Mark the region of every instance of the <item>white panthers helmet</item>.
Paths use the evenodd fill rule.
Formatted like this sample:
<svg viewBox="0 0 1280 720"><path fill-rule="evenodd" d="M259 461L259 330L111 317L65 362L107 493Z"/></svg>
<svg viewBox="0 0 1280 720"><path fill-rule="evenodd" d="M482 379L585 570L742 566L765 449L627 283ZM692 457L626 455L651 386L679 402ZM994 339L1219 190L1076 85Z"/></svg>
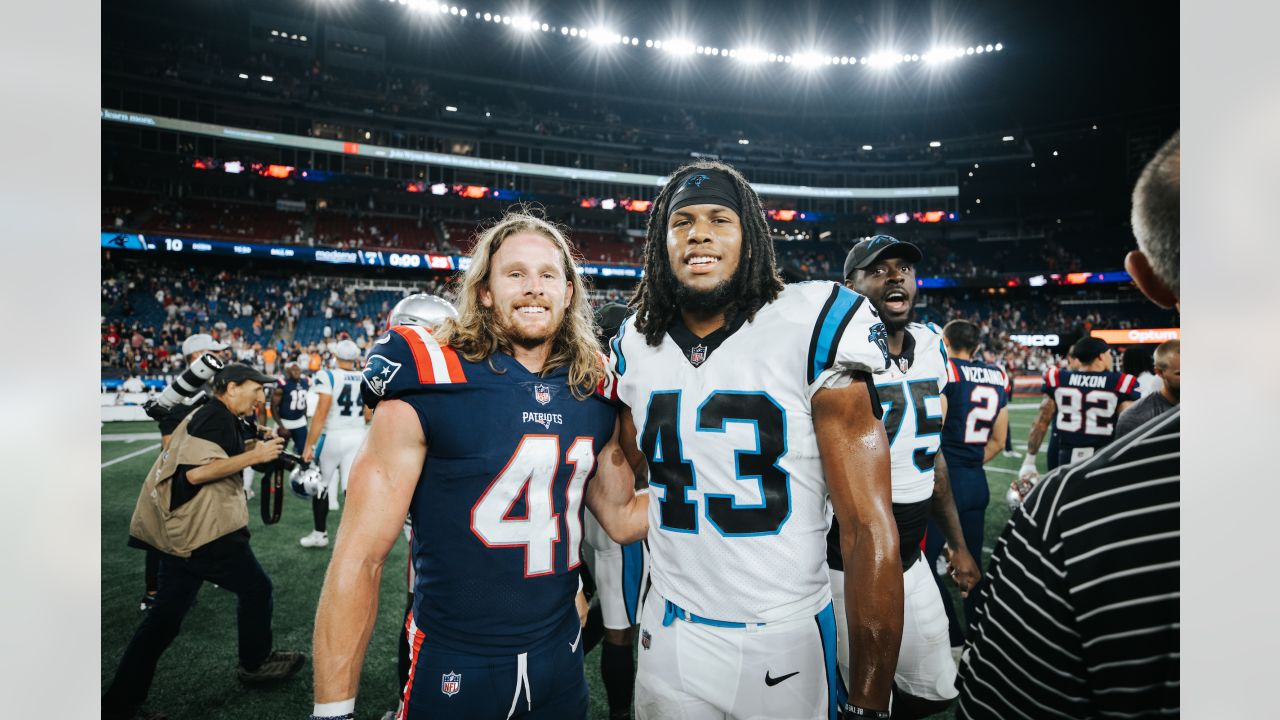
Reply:
<svg viewBox="0 0 1280 720"><path fill-rule="evenodd" d="M424 293L417 293L406 296L395 305L388 316L388 322L391 327L403 325L418 326L433 329L446 319L458 318L458 312L450 303L440 297Z"/></svg>
<svg viewBox="0 0 1280 720"><path fill-rule="evenodd" d="M307 469L297 468L290 474L290 487L297 496L304 499L325 499L327 492L327 487L323 482L322 474L317 464L312 464Z"/></svg>

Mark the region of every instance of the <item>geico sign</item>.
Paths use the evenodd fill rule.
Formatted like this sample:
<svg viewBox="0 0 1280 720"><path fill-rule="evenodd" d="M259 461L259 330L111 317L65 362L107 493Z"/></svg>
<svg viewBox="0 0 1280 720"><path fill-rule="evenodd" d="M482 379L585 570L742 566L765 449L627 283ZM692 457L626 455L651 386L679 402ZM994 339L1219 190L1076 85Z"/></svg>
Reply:
<svg viewBox="0 0 1280 720"><path fill-rule="evenodd" d="M1034 346L1055 347L1060 344L1060 337L1056 334L1015 334L1010 336L1011 340L1019 344L1026 346Z"/></svg>

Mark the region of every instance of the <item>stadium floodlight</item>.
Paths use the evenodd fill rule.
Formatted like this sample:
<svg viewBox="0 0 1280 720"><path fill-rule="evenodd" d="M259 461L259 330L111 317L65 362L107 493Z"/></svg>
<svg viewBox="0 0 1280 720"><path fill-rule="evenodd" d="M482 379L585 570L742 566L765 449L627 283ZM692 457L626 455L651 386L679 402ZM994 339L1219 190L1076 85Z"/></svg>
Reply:
<svg viewBox="0 0 1280 720"><path fill-rule="evenodd" d="M520 16L515 19L514 29L523 32L530 30L530 19L524 16Z"/></svg>
<svg viewBox="0 0 1280 720"><path fill-rule="evenodd" d="M578 28L574 27L575 28L570 28L569 33L570 37L578 37L579 33L579 32Z"/></svg>
<svg viewBox="0 0 1280 720"><path fill-rule="evenodd" d="M993 52L994 50L995 49L993 45L989 44L988 43L985 47L985 48L987 52Z"/></svg>
<svg viewBox="0 0 1280 720"><path fill-rule="evenodd" d="M1011 135L1007 135L1002 137L1002 141L1005 142L1009 142L1014 141L1015 137Z"/></svg>
<svg viewBox="0 0 1280 720"><path fill-rule="evenodd" d="M653 40L649 39L646 39L645 43L645 47L648 48L652 48L654 44Z"/></svg>
<svg viewBox="0 0 1280 720"><path fill-rule="evenodd" d="M458 110L457 106L447 105L444 109L449 112L457 112Z"/></svg>
<svg viewBox="0 0 1280 720"><path fill-rule="evenodd" d="M274 80L273 76L267 75L262 75L260 79L264 82L273 82Z"/></svg>
<svg viewBox="0 0 1280 720"><path fill-rule="evenodd" d="M941 147L941 141L934 140L929 143L929 147L933 148L937 148Z"/></svg>
<svg viewBox="0 0 1280 720"><path fill-rule="evenodd" d="M493 14L486 12L483 16L484 21L488 22L492 20L492 15Z"/></svg>
<svg viewBox="0 0 1280 720"><path fill-rule="evenodd" d="M967 55L973 55L975 52L975 48L973 47L967 47L965 53Z"/></svg>
<svg viewBox="0 0 1280 720"><path fill-rule="evenodd" d="M738 144L743 145L749 145L750 143L749 139L745 138L739 138L738 140Z"/></svg>
<svg viewBox="0 0 1280 720"><path fill-rule="evenodd" d="M512 21L512 20L511 16L507 15L509 16L503 16L502 19L502 23L505 25L510 25Z"/></svg>
<svg viewBox="0 0 1280 720"><path fill-rule="evenodd" d="M861 145L861 149L865 151L869 151L873 150L873 146L868 144Z"/></svg>
<svg viewBox="0 0 1280 720"><path fill-rule="evenodd" d="M980 45L976 47L975 52L977 54L982 54L984 51L984 47Z"/></svg>
<svg viewBox="0 0 1280 720"><path fill-rule="evenodd" d="M671 39L663 42L663 48L674 55L681 56L686 56L694 54L697 47L694 43L686 39Z"/></svg>
<svg viewBox="0 0 1280 720"><path fill-rule="evenodd" d="M634 37L631 40L631 45L634 46L638 46L639 44L639 39Z"/></svg>
<svg viewBox="0 0 1280 720"><path fill-rule="evenodd" d="M308 40L307 36L303 35L300 36L300 41L305 42L309 41Z"/></svg>
<svg viewBox="0 0 1280 720"><path fill-rule="evenodd" d="M859 63L864 65L868 64L869 60L868 57L864 56L859 59Z"/></svg>
<svg viewBox="0 0 1280 720"><path fill-rule="evenodd" d="M560 29L561 34L565 36L569 36L569 28L566 26L562 26Z"/></svg>
<svg viewBox="0 0 1280 720"><path fill-rule="evenodd" d="M457 16L459 13L459 8L455 6L451 6L449 9L450 14Z"/></svg>
<svg viewBox="0 0 1280 720"><path fill-rule="evenodd" d="M1036 163L1035 162L1031 162L1030 165L1031 168L1035 168L1036 167Z"/></svg>
<svg viewBox="0 0 1280 720"><path fill-rule="evenodd" d="M798 54L794 58L794 64L799 67L809 70L815 69L823 63L823 56L819 53L810 51Z"/></svg>
<svg viewBox="0 0 1280 720"><path fill-rule="evenodd" d="M466 8L462 8L459 13L461 17L468 17L468 11Z"/></svg>
<svg viewBox="0 0 1280 720"><path fill-rule="evenodd" d="M737 60L750 64L754 64L762 62L768 59L770 60L777 55L768 54L759 48L751 47L745 48L737 49L733 55Z"/></svg>
<svg viewBox="0 0 1280 720"><path fill-rule="evenodd" d="M995 51L1002 51L1003 47L1002 43L996 43L994 47Z"/></svg>
<svg viewBox="0 0 1280 720"><path fill-rule="evenodd" d="M248 75L244 73L239 73L238 76L241 79L249 79L249 75Z"/></svg>
<svg viewBox="0 0 1280 720"><path fill-rule="evenodd" d="M1057 156L1059 155L1059 152L1056 150L1055 149L1052 153L1052 155L1056 157Z"/></svg>

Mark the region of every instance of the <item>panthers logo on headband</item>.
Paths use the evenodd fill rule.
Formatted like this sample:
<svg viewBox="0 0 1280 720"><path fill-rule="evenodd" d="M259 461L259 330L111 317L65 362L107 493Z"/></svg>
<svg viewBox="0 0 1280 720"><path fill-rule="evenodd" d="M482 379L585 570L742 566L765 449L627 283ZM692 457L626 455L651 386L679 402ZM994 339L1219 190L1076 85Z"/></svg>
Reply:
<svg viewBox="0 0 1280 720"><path fill-rule="evenodd" d="M366 384L376 395L381 396L385 395L386 388L402 365L392 361L380 355L370 355L362 374Z"/></svg>
<svg viewBox="0 0 1280 720"><path fill-rule="evenodd" d="M869 332L868 341L873 343L882 352L885 362L887 368L890 362L890 353L888 345L887 331L883 322L872 325Z"/></svg>
<svg viewBox="0 0 1280 720"><path fill-rule="evenodd" d="M685 187L695 186L701 188L703 183L710 179L708 175L702 174L697 174L688 178L685 183Z"/></svg>

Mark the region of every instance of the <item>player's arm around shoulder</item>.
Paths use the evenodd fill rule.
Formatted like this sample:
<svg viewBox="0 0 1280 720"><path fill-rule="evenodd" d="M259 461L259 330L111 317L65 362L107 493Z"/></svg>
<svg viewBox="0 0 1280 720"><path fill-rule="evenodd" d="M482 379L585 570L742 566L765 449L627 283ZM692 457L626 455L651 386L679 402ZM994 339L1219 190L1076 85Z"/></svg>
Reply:
<svg viewBox="0 0 1280 720"><path fill-rule="evenodd" d="M611 539L620 544L628 544L645 538L648 531L648 493L635 493L635 476L643 474L646 467L644 456L635 445L635 430L629 409L622 406L613 436L598 455L596 475L588 485L586 497L587 505Z"/></svg>
<svg viewBox="0 0 1280 720"><path fill-rule="evenodd" d="M846 608L851 637L849 647L856 649L850 657L849 702L864 709L887 709L901 638L903 618L903 586L898 534L892 511L892 502L889 445L884 426L875 413L866 379L838 388L829 386L818 391L812 401L813 421L822 464L835 514L840 526L840 546L845 565Z"/></svg>
<svg viewBox="0 0 1280 720"><path fill-rule="evenodd" d="M391 400L380 403L365 441L353 463L342 525L326 576L317 613L314 638L315 698L317 703L339 702L355 697L364 656L376 616L381 573L387 555L399 537L427 454L426 439L415 410L405 401Z"/></svg>

